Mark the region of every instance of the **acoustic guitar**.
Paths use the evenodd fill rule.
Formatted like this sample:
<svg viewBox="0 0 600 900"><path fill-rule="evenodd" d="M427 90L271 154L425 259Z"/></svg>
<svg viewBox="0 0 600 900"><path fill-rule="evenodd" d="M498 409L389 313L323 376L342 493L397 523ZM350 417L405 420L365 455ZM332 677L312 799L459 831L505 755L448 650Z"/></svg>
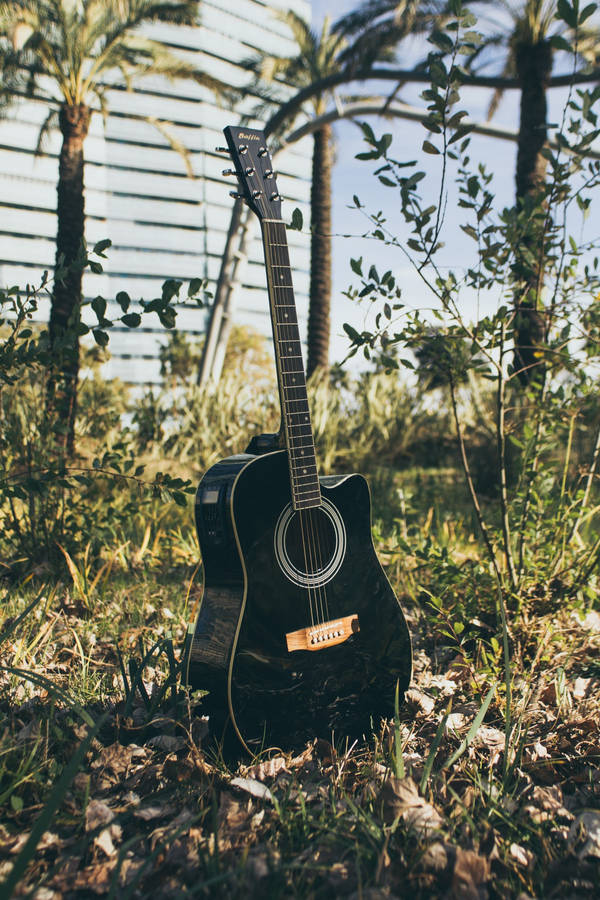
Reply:
<svg viewBox="0 0 600 900"><path fill-rule="evenodd" d="M188 683L194 688L209 691L204 700L213 736L226 741L234 735L252 755L272 746L292 748L316 736L339 739L369 736L382 718L393 716L396 690L401 698L411 678L412 659L409 633L401 608L377 558L371 537L369 488L362 475L318 476L286 233L273 164L262 132L244 127L226 127L224 131L243 198L260 220L264 252L281 411L280 433L255 437L245 453L225 458L207 470L197 489L195 514L204 570L203 593L188 652Z"/></svg>

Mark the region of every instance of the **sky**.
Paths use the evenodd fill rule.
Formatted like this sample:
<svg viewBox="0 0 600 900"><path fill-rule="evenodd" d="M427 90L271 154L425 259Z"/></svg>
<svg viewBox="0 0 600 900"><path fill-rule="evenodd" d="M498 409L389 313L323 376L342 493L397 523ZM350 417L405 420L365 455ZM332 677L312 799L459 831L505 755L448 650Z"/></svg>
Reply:
<svg viewBox="0 0 600 900"><path fill-rule="evenodd" d="M383 210L391 231L403 241L410 235L399 213L399 200L395 189L381 187L372 174L376 164L356 160L355 155L365 149L360 129L347 119L335 123L336 159L332 187L333 217L333 280L331 361L338 361L346 355L348 342L342 327L345 321L360 329L372 320L372 311L364 304L358 305L342 295L349 285L359 283L350 268L350 258L363 257L364 262L375 263L380 273L391 268L403 290L403 302L409 306L427 308L432 306L432 298L411 266L399 250L360 236L368 229L368 223L363 214L352 209L352 198L355 193L371 212ZM426 172L424 192L434 202L439 194L442 156L431 156L421 151L422 143L429 135L420 123L371 116L368 120L376 134L392 133L393 139L390 155L401 160L418 160L420 169ZM493 188L499 209L514 202L514 178L516 159L516 144L474 134L471 141L470 153L473 164L481 160L494 175ZM474 242L465 236L459 226L465 221L464 210L459 210L450 170L442 239L446 243L440 258L442 266L459 270L471 261ZM473 120L486 121L491 90L463 89L459 108L466 109ZM354 0L313 0L313 29L319 29L328 11L333 21L359 4ZM506 91L494 119L494 123L515 130L518 126L519 91ZM503 301L500 293L483 301L487 306L477 309L477 297L464 293L462 312L469 319L490 312ZM566 96L566 90L556 89L550 92L550 121L556 121L562 110ZM399 60L399 66L408 67L426 54L429 45L415 41L408 49L408 60ZM425 85L404 88L396 98L423 108L425 104L419 96ZM600 215L597 209L586 222L585 231L587 237L600 237ZM386 83L379 82L374 86L377 93L385 91Z"/></svg>

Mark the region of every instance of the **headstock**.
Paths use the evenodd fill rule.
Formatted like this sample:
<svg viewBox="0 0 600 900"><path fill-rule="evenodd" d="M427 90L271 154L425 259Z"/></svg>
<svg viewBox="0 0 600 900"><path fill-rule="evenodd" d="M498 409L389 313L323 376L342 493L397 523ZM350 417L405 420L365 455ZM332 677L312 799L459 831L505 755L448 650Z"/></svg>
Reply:
<svg viewBox="0 0 600 900"><path fill-rule="evenodd" d="M272 160L262 131L245 127L227 126L224 130L229 152L236 170L224 170L223 175L235 174L238 178L239 192L231 192L233 196L241 196L260 219L274 219L281 220L281 198L278 191Z"/></svg>

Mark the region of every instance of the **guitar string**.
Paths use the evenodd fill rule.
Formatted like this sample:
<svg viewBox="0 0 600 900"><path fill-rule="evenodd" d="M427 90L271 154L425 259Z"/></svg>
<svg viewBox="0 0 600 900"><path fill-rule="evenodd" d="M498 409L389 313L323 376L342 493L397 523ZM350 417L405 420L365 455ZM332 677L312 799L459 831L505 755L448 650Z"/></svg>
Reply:
<svg viewBox="0 0 600 900"><path fill-rule="evenodd" d="M286 402L285 389L281 359L278 346L279 342L279 325L277 313L277 298L275 290L273 290L273 306L274 336L277 343L275 347L276 354L279 358L279 367L281 374L282 395L281 396L283 409L284 421L286 421ZM270 270L270 279L271 285L274 289L276 285L274 276L272 259L273 251L277 253L273 246L274 242L267 239L265 242L265 249ZM300 515L300 528L305 568L308 573L308 565L304 524ZM318 609L313 610L313 600L310 589L310 585L308 585L307 590L311 619L311 624L313 628L315 624L315 610L318 618ZM265 236L269 238L269 226L271 223L264 222L265 230ZM288 433L288 454L290 453L291 447Z"/></svg>
<svg viewBox="0 0 600 900"><path fill-rule="evenodd" d="M314 535L308 531L305 512L300 509L296 511L298 516L305 554L305 571L308 578L317 571L317 563L314 542ZM281 312L276 290L274 296L277 327L276 337L278 342L277 351L281 360L281 345L292 339L288 334L285 340L282 332L284 328L289 327L289 330L293 330L293 323L288 323L288 326L278 320L277 311ZM290 403L287 396L285 381L282 376L282 395L286 425L292 426ZM284 248L280 249L280 241L271 241L272 253L279 268L285 266ZM324 610L321 592L313 586L317 620L324 615ZM289 440L291 474L292 482L297 481L299 477L296 473L294 463L294 448ZM278 285L273 273L271 281L276 289L280 287L288 288L288 285ZM306 586L309 597L312 602L310 582ZM273 228L275 238L280 236L276 233L278 225ZM308 547L308 561L306 557L306 547ZM281 367L282 375L291 373L284 373L282 364ZM293 438L293 432L290 436L288 428L288 436ZM292 492L295 487L292 483ZM311 621L314 627L314 620Z"/></svg>
<svg viewBox="0 0 600 900"><path fill-rule="evenodd" d="M300 511L300 516L308 521L308 530L310 535L309 544L309 551L312 550L311 559L313 573L322 572L324 568L323 553L324 537L323 532L324 512L321 504L317 507L310 507L305 511ZM321 623L329 619L328 591L323 584L317 591L320 610ZM291 272L289 260L285 261L285 232L282 233L282 248L281 253L278 257L279 262ZM316 470L316 461L313 450L314 465ZM282 230L286 226L282 224L278 227ZM291 283L289 288L293 290Z"/></svg>
<svg viewBox="0 0 600 900"><path fill-rule="evenodd" d="M324 515L321 504L319 507L310 507L306 510L298 510L303 536L306 529L309 535L308 544L312 575L324 570L323 557L322 525L320 521ZM327 590L324 585L319 585L315 591L315 598L318 603L318 613L323 624L329 617ZM285 232L282 233L282 241L276 243L277 248L274 253L278 266L286 269L291 273L291 267L285 259ZM276 279L272 277L272 282L275 286L293 291L292 285L279 285ZM284 402L287 407L288 416L292 415L285 394L285 384L284 387ZM274 231L285 228L283 222L275 224ZM286 342L281 334L282 339L281 344ZM294 340L299 340L299 337L294 336ZM291 419L287 418L292 426ZM275 237L279 236L275 232ZM314 464L316 468L316 458Z"/></svg>

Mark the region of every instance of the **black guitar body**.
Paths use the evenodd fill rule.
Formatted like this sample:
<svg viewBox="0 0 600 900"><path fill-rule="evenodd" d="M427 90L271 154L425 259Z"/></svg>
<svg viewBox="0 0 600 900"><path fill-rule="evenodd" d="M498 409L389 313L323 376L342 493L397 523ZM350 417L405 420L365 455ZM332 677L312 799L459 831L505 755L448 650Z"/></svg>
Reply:
<svg viewBox="0 0 600 900"><path fill-rule="evenodd" d="M188 681L195 688L209 691L205 701L212 734L218 739L237 736L251 753L272 747L293 748L316 736L332 739L357 738L370 735L382 717L392 717L397 683L401 699L411 676L411 642L401 609L374 552L370 528L370 500L367 482L359 475L320 478L322 505L316 508L293 512L288 457L284 450L257 456L245 454L224 459L209 470L199 485L196 501L196 521L204 566L204 592L189 653ZM313 634L314 649L289 650L285 636L305 628ZM335 644L340 621L352 617L352 635ZM324 635L318 625L329 622Z"/></svg>

